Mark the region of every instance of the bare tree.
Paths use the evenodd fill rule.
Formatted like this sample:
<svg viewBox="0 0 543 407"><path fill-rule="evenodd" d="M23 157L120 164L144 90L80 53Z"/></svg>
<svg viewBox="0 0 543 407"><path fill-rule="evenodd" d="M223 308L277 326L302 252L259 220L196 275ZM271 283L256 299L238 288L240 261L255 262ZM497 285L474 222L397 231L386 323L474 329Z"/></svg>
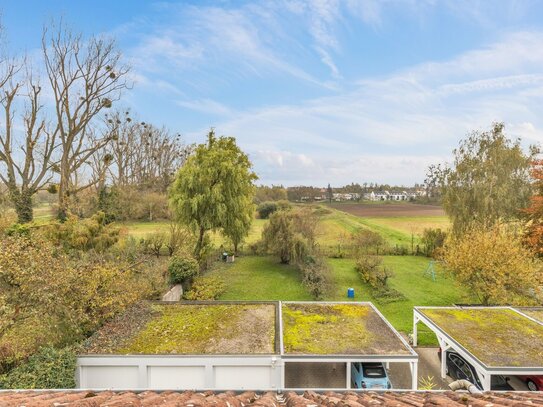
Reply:
<svg viewBox="0 0 543 407"><path fill-rule="evenodd" d="M24 69L24 63L18 63L12 59L5 57L0 60L1 71L0 82L0 103L3 109L4 120L0 132L0 168L4 167L4 171L0 172L0 179L7 187L9 198L15 208L20 224L32 221L33 217L32 198L35 193L46 185L51 179L51 168L54 163L52 157L55 146L57 131L50 132L47 124L42 114L42 106L40 101L41 87L38 82L34 80L31 73L20 74ZM17 130L16 117L16 106L24 107L24 111L21 115L23 129Z"/></svg>
<svg viewBox="0 0 543 407"><path fill-rule="evenodd" d="M99 126L99 115L102 110L110 108L128 86L126 76L129 69L121 63L121 55L117 50L113 40L94 37L84 42L80 34L74 34L61 25L50 32L45 28L42 39L42 47L47 75L52 89L60 149L60 157L58 165L59 180L58 193L59 219L64 220L68 214L69 195L75 193L74 184L70 182L71 176L87 163L91 156L108 144L116 136L108 131L102 132L100 137L91 137L95 134L99 134L94 127ZM94 179L87 184L75 186L78 191L93 185Z"/></svg>
<svg viewBox="0 0 543 407"><path fill-rule="evenodd" d="M180 135L173 136L164 128L160 129L150 124L143 122L135 122L130 116L129 112L117 112L108 118L109 126L117 126L116 136L108 148L112 156L112 164L109 168L110 175L114 184L118 186L134 186L146 188L161 192L165 192L178 168L182 165L191 149L182 143Z"/></svg>

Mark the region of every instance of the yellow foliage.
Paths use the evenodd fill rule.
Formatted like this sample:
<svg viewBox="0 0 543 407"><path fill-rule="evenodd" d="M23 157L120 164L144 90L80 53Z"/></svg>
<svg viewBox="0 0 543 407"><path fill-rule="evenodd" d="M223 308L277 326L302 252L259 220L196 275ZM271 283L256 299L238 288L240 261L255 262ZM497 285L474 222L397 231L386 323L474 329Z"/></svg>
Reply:
<svg viewBox="0 0 543 407"><path fill-rule="evenodd" d="M477 295L483 304L522 304L530 301L529 298L541 277L542 270L540 262L534 259L532 252L523 246L521 238L505 228L497 226L488 230L480 229L473 229L458 237L450 237L447 241L443 253L443 258L449 271L454 275L459 282L468 287Z"/></svg>

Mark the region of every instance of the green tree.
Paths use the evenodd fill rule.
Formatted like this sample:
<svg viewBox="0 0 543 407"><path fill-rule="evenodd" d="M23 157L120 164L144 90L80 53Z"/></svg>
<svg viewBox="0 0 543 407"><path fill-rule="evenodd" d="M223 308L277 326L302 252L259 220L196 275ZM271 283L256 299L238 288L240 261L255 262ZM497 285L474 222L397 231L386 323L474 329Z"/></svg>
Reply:
<svg viewBox="0 0 543 407"><path fill-rule="evenodd" d="M262 233L262 243L266 251L271 254L278 256L283 264L302 262L306 257L312 253L315 240L315 236L316 218L307 210L280 210L272 214Z"/></svg>
<svg viewBox="0 0 543 407"><path fill-rule="evenodd" d="M176 217L179 222L192 228L197 235L197 240L194 250L195 258L200 259L205 242L206 232L218 230L233 242L235 251L242 240L248 233L254 212L253 198L255 191L254 181L258 178L252 170L252 165L247 155L237 146L235 138L222 136L217 138L213 130L208 133L207 143L198 145L183 167L178 172L169 192L171 206Z"/></svg>
<svg viewBox="0 0 543 407"><path fill-rule="evenodd" d="M499 221L506 221L517 218L521 214L520 209L527 206L531 193L530 176L529 171L532 158L536 152L533 147L528 155L523 152L519 140L511 141L504 133L504 123L495 123L490 131L474 132L454 150L454 162L452 167L444 168L438 166L433 168L439 181L444 209L451 219L453 232L457 236L474 225L481 227L490 227Z"/></svg>
<svg viewBox="0 0 543 407"><path fill-rule="evenodd" d="M459 283L467 287L477 295L482 304L487 305L512 304L522 304L526 302L529 295L534 292L538 281L541 281L541 265L533 257L533 253L524 246L520 236L503 227L495 226L489 229L473 228L464 233L461 237L453 236L448 237L443 252L443 257L447 270L451 272Z"/></svg>

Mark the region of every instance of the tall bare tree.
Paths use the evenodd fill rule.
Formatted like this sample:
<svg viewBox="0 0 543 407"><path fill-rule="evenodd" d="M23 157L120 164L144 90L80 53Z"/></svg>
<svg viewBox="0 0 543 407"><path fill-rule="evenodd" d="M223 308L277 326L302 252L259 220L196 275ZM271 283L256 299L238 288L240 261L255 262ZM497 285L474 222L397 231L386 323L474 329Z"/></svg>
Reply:
<svg viewBox="0 0 543 407"><path fill-rule="evenodd" d="M98 132L96 128L100 126L100 114L102 110L110 108L114 102L120 98L123 91L128 88L127 79L128 67L122 64L120 53L117 49L113 40L103 38L93 37L84 42L80 34L74 34L61 25L50 30L45 28L42 38L42 48L46 70L54 99L55 120L60 144L60 150L58 168L59 180L58 193L59 219L64 220L68 214L69 196L75 192L93 185L94 179L85 185L74 186L70 181L72 173L77 173L80 168L88 164L90 157L109 143L116 135L108 131Z"/></svg>
<svg viewBox="0 0 543 407"><path fill-rule="evenodd" d="M109 171L114 185L121 186L133 186L142 187L160 192L165 192L177 170L182 166L191 149L182 143L180 135L173 135L163 128L159 128L144 122L137 122L131 118L129 112L116 112L107 119L110 126L117 126L115 138L108 147L113 159Z"/></svg>
<svg viewBox="0 0 543 407"><path fill-rule="evenodd" d="M18 62L8 57L1 57L0 62L0 103L3 109L3 122L0 131L0 166L4 171L0 171L0 179L7 187L9 198L15 208L20 223L26 223L33 219L32 197L37 191L45 186L51 179L51 168L54 164L53 157L57 132L49 130L48 125L42 113L42 107L40 99L42 88L25 66L23 62ZM16 114L17 107L23 110L20 116ZM16 120L20 117L21 123Z"/></svg>

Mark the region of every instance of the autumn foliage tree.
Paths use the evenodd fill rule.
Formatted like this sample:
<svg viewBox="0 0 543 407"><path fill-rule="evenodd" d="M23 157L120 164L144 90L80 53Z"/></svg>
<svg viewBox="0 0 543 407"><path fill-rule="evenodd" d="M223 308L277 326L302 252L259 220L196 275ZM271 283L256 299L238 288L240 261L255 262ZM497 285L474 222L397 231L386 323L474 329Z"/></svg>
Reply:
<svg viewBox="0 0 543 407"><path fill-rule="evenodd" d="M482 304L489 305L525 303L537 287L537 282L541 280L541 265L535 260L531 251L523 245L522 237L502 226L497 226L488 229L474 228L469 230L461 236L450 235L444 247L443 256L447 269L451 272L459 283L468 288L476 295Z"/></svg>
<svg viewBox="0 0 543 407"><path fill-rule="evenodd" d="M532 162L531 175L533 179L533 184L534 194L531 198L530 205L525 211L527 218L525 237L525 241L528 246L532 248L537 255L542 256L543 254L543 160L539 159Z"/></svg>

